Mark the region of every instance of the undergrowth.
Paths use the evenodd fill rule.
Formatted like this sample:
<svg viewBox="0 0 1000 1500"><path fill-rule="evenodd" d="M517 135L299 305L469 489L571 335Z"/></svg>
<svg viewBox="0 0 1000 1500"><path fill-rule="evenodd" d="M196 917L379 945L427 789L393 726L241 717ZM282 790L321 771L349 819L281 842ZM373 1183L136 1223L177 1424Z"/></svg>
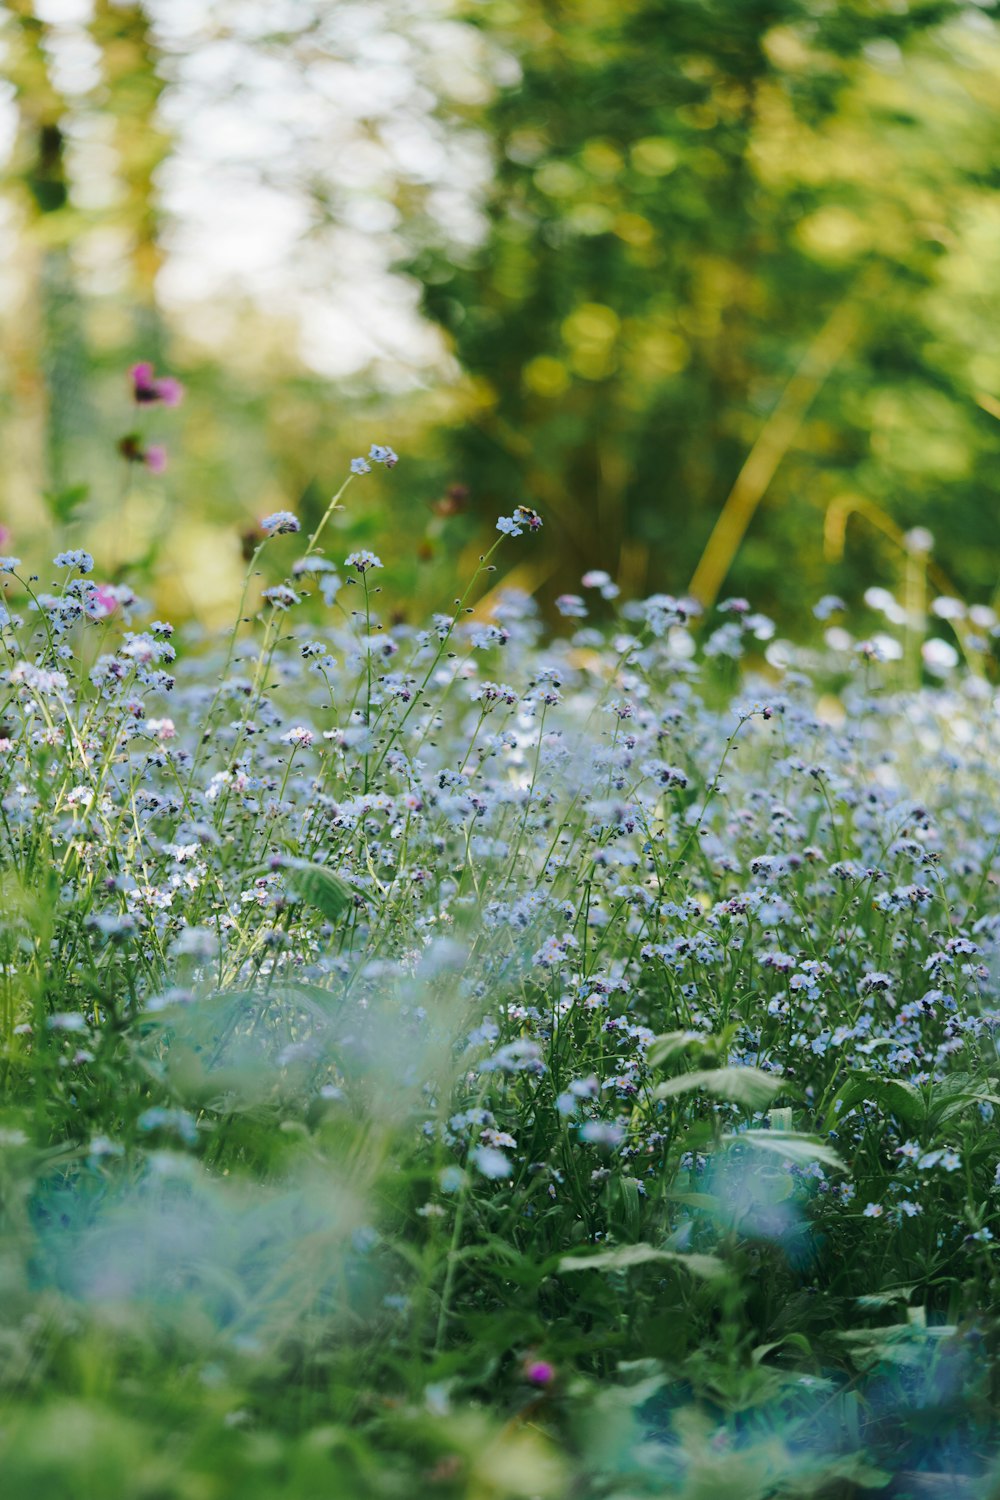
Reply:
<svg viewBox="0 0 1000 1500"><path fill-rule="evenodd" d="M400 622L378 557L330 555L345 485L308 541L290 512L266 518L252 548L237 626L216 644L154 620L127 586L99 583L85 551L63 552L43 577L6 558L0 746L0 1134L0 1454L11 1499L215 1500L226 1496L699 1498L924 1493L910 1473L972 1477L977 1495L991 1492L997 1371L998 1063L996 696L990 678L991 629L930 645L923 686L890 636L856 642L841 623L808 652L774 638L773 624L733 599L716 625L667 595L623 603L600 571L559 604L573 633L551 634L525 594L494 589L496 570L542 520L515 508L458 599L421 628Z"/></svg>

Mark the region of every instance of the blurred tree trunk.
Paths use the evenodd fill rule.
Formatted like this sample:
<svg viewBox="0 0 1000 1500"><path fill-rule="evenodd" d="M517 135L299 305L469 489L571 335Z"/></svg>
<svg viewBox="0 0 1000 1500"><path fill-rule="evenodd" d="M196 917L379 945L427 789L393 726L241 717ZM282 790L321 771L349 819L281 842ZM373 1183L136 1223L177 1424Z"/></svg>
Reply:
<svg viewBox="0 0 1000 1500"><path fill-rule="evenodd" d="M73 255L92 228L116 227L126 231L127 295L133 318L126 349L108 351L113 363L124 365L135 352L155 361L162 358L162 327L156 306L155 283L162 259L155 173L166 153L169 140L155 119L163 84L158 72L158 52L145 9L139 2L122 6L96 0L88 30L100 53L100 84L87 99L67 99L53 81L50 40L60 28L37 15L34 0L10 0L5 13L6 74L13 85L18 124L7 184L15 198L14 252L9 268L16 285L5 321L5 450L12 460L5 468L3 511L18 526L38 524L43 494L61 492L84 477L89 466L87 449L96 429L89 403L87 371L102 349L91 349ZM111 118L119 190L106 208L88 211L73 206L67 143L75 111L83 118L93 108Z"/></svg>
<svg viewBox="0 0 1000 1500"><path fill-rule="evenodd" d="M15 250L10 268L14 283L3 335L7 351L5 449L10 459L4 466L4 506L16 532L20 523L37 517L43 489L54 481L58 467L58 442L54 446L52 414L55 371L49 361L48 317L51 292L66 276L65 212L68 202L64 125L67 105L52 80L46 48L48 25L36 16L30 0L10 0L5 30L7 76L13 88L18 128L7 181L15 197Z"/></svg>
<svg viewBox="0 0 1000 1500"><path fill-rule="evenodd" d="M161 229L155 174L168 153L169 137L158 122L158 107L164 84L159 72L159 50L143 3L112 4L110 0L95 0L90 33L100 51L102 76L101 109L113 122L112 144L117 155L121 195L113 217L128 233L129 299L134 309L136 337L145 357L155 360L162 358L163 329L156 302L156 278L162 264Z"/></svg>

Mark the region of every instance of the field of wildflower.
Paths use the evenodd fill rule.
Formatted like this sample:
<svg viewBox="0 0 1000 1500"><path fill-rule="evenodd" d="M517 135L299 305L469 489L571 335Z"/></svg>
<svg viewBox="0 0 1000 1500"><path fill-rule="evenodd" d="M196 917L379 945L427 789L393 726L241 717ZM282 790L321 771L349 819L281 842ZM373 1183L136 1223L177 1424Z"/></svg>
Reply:
<svg viewBox="0 0 1000 1500"><path fill-rule="evenodd" d="M710 615L667 595L628 601L599 569L559 602L564 628L546 629L530 596L496 583L545 519L521 504L502 517L475 571L426 623L400 623L390 574L373 551L338 552L334 521L393 449L379 444L357 459L312 535L289 510L261 518L232 630L173 629L80 547L43 562L3 557L0 787L2 1095L0 1099L0 1471L10 1500L357 1500L435 1495L483 1500L994 1495L998 1360L1000 815L991 611L936 599L923 634L888 594L875 599L886 628L859 640L836 598L819 600L814 644L797 648L740 598ZM134 375L137 402L173 404L180 390L144 365ZM135 437L124 461L151 463Z"/></svg>

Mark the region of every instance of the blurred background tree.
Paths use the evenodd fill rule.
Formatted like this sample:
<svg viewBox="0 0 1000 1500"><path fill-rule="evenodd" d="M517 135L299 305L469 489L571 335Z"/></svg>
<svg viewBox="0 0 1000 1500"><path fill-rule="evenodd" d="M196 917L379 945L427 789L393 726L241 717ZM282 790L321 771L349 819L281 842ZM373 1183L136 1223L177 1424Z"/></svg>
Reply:
<svg viewBox="0 0 1000 1500"><path fill-rule="evenodd" d="M343 542L379 545L404 596L450 598L457 550L478 554L497 514L524 500L545 512L543 543L515 565L515 579L551 599L596 564L618 574L625 589L744 593L791 624L827 589L850 596L899 572L894 528L929 527L941 565L972 598L993 597L1000 526L994 486L1000 438L1000 36L990 0L366 0L10 0L0 15L8 150L1 213L1 514L24 550L32 531L55 525L98 549L109 566L142 565L164 608L225 613L233 599L241 533L265 511L288 505L315 519L352 453L389 440L405 463L353 489ZM185 379L190 400L143 436L168 437L172 464L164 478L124 470L114 445L130 424L125 370L143 357ZM842 561L823 554L826 516L850 519Z"/></svg>
<svg viewBox="0 0 1000 1500"><path fill-rule="evenodd" d="M426 311L446 329L474 385L475 411L455 437L456 460L474 491L496 504L522 492L542 507L556 532L548 559L563 587L597 558L633 589L689 587L709 602L723 585L792 616L827 586L849 593L872 578L872 535L860 522L842 568L832 575L821 548L825 508L855 493L905 525L931 528L946 566L973 592L994 590L1000 515L997 505L1000 261L997 251L1000 57L988 7L915 0L588 0L505 0L465 11L521 63L521 80L497 94L480 120L496 148L496 173L487 195L489 231L476 257L458 265L431 224L409 268L424 281Z"/></svg>

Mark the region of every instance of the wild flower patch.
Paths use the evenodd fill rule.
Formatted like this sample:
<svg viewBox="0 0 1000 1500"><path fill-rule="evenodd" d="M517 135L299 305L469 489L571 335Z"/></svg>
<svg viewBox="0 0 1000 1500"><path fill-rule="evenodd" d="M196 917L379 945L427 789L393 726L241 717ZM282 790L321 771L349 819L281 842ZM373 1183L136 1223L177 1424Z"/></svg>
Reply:
<svg viewBox="0 0 1000 1500"><path fill-rule="evenodd" d="M422 626L398 621L389 571L372 551L333 552L329 524L347 483L310 537L287 510L264 517L253 543L236 630L211 646L159 619L79 549L38 573L4 558L0 788L3 1237L4 1465L25 1494L85 1494L86 1474L104 1473L109 1494L795 1495L862 1492L901 1468L984 1474L993 1461L996 1238L1000 1233L997 714L986 636L968 660L926 650L928 685L903 692L892 651L830 626L821 650L799 651L742 600L727 600L717 625L671 596L624 602L601 570L559 604L572 634L551 634L531 598L510 588L477 611L482 587L543 518L514 506L457 603ZM177 385L138 366L136 403L173 403ZM378 444L351 464L348 485L397 455Z"/></svg>

